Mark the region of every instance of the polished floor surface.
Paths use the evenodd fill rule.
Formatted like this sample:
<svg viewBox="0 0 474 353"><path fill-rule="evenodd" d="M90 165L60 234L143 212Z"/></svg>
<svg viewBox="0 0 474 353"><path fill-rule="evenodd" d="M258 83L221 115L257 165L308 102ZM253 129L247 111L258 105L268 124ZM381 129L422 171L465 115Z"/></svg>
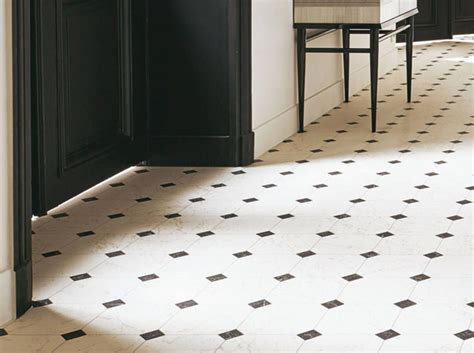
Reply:
<svg viewBox="0 0 474 353"><path fill-rule="evenodd" d="M34 221L34 307L18 320L0 331L0 352L161 352L379 352L444 353L473 352L474 337L473 308L472 198L473 188L473 124L474 42L451 41L416 46L414 102L406 104L402 48L399 67L381 79L379 133L369 132L369 90L365 90L310 125L306 133L293 136L262 156L253 166L242 168L133 168Z"/></svg>

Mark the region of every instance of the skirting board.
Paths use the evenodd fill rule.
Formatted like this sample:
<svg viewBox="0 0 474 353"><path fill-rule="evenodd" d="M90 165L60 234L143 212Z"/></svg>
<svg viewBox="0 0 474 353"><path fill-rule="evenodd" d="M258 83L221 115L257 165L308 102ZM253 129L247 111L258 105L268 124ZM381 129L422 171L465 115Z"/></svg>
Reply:
<svg viewBox="0 0 474 353"><path fill-rule="evenodd" d="M0 328L4 327L8 323L12 321L16 318L16 312L15 283L15 274L12 269L8 269L0 273L0 286L1 290L0 311Z"/></svg>
<svg viewBox="0 0 474 353"><path fill-rule="evenodd" d="M260 126L254 131L255 135L255 159L285 139L297 132L297 105L294 106ZM340 104L344 101L343 92L343 80L340 80L306 100L305 125L307 125ZM357 71L351 73L351 94L358 92L369 85L370 77L369 66L367 65ZM393 69L397 64L397 57L395 48L380 58L380 76L381 76Z"/></svg>

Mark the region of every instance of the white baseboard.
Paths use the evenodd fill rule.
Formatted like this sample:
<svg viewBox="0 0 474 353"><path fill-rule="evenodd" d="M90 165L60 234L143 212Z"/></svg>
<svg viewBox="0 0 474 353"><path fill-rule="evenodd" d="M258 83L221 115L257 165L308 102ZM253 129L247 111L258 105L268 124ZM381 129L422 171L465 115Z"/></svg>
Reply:
<svg viewBox="0 0 474 353"><path fill-rule="evenodd" d="M7 324L12 321L16 318L15 282L15 273L11 268L0 273L0 328L4 327Z"/></svg>
<svg viewBox="0 0 474 353"><path fill-rule="evenodd" d="M254 130L255 136L255 159L285 139L297 132L298 127L297 118L297 105L294 106L282 113L270 119L264 124ZM310 97L306 99L305 116L305 125L307 125L343 102L343 80L339 80L330 86ZM358 92L370 84L370 67L367 65L356 71L351 73L351 94ZM397 64L397 50L395 48L380 58L380 75L383 75L393 69Z"/></svg>

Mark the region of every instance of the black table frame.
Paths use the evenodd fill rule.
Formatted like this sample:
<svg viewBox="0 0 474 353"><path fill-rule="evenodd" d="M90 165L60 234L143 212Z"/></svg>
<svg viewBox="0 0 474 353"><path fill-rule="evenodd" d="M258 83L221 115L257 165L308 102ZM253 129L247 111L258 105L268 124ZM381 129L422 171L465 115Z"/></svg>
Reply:
<svg viewBox="0 0 474 353"><path fill-rule="evenodd" d="M298 77L298 108L299 132L303 133L304 129L305 90L306 70L306 53L342 53L344 64L344 79L345 101L349 103L350 53L365 53L370 54L371 100L371 110L372 132L376 132L377 128L377 107L378 85L379 50L379 43L395 35L405 35L406 41L407 94L407 101L411 103L412 87L413 51L414 31L414 17L418 12L417 8L412 10L383 23L379 24L349 24L339 23L335 24L307 23L295 23L294 27L297 31L297 55ZM307 43L312 40L338 30L342 30L343 48L308 48ZM370 44L369 48L350 48L350 34L370 34ZM323 29L324 31L308 36L307 29ZM398 24L395 30L386 30L385 28Z"/></svg>

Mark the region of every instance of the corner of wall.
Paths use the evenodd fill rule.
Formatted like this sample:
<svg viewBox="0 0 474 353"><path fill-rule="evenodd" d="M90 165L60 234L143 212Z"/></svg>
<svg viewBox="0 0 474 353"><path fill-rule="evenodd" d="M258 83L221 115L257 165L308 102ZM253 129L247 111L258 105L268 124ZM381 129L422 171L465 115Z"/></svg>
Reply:
<svg viewBox="0 0 474 353"><path fill-rule="evenodd" d="M0 289L0 327L15 319L16 315L15 276L13 260L14 243L13 216L13 105L13 75L12 6L12 0L0 0L0 160L7 161L0 169Z"/></svg>

